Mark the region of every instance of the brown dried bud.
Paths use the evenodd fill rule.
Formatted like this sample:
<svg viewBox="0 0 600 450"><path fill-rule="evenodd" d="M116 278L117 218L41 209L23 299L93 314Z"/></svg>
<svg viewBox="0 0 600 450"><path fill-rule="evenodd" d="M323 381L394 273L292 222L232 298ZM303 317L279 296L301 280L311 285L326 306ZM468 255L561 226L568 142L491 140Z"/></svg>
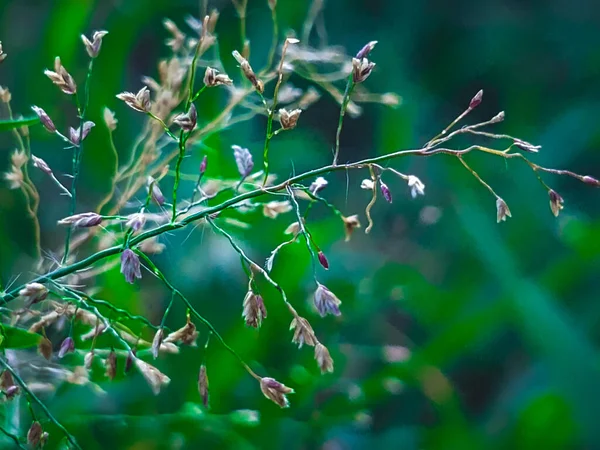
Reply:
<svg viewBox="0 0 600 450"><path fill-rule="evenodd" d="M469 105L469 109L473 109L480 105L482 101L483 95L483 90L481 90L477 92L477 93L472 99Z"/></svg>
<svg viewBox="0 0 600 450"><path fill-rule="evenodd" d="M28 283L24 288L19 291L19 296L23 298L26 302L27 306L37 303L46 299L48 294L48 290L45 286L41 284L36 282Z"/></svg>
<svg viewBox="0 0 600 450"><path fill-rule="evenodd" d="M19 395L20 391L20 387L16 385L12 385L5 390L5 395L8 400L12 400L16 395Z"/></svg>
<svg viewBox="0 0 600 450"><path fill-rule="evenodd" d="M31 155L33 166L39 169L49 175L52 175L52 171L48 165L43 159L39 158L34 155Z"/></svg>
<svg viewBox="0 0 600 450"><path fill-rule="evenodd" d="M15 385L13 377L10 371L8 370L4 370L0 376L0 388L3 392L7 390L11 387Z"/></svg>
<svg viewBox="0 0 600 450"><path fill-rule="evenodd" d="M353 82L356 84L364 82L367 78L371 75L372 71L376 64L370 61L366 58L359 59L354 57L352 60L353 69L352 70Z"/></svg>
<svg viewBox="0 0 600 450"><path fill-rule="evenodd" d="M74 95L77 91L77 87L73 78L62 65L59 57L56 57L54 64L54 71L46 69L44 73L47 77L65 93L69 95Z"/></svg>
<svg viewBox="0 0 600 450"><path fill-rule="evenodd" d="M360 221L359 220L358 215L353 215L348 217L341 217L344 223L345 233L345 240L346 242L350 241L352 234L354 230L361 227Z"/></svg>
<svg viewBox="0 0 600 450"><path fill-rule="evenodd" d="M292 339L292 343L297 344L300 349L304 344L311 346L315 346L318 342L316 338L315 334L309 322L305 318L299 317L295 317L292 321L290 325L290 330L294 330L294 335Z"/></svg>
<svg viewBox="0 0 600 450"><path fill-rule="evenodd" d="M327 270L329 269L329 263L327 259L325 254L321 251L319 251L317 256L318 256L319 263Z"/></svg>
<svg viewBox="0 0 600 450"><path fill-rule="evenodd" d="M333 365L333 361L328 350L325 346L318 342L315 347L315 351L314 356L320 369L322 374L329 372L333 372L334 368Z"/></svg>
<svg viewBox="0 0 600 450"><path fill-rule="evenodd" d="M112 381L115 378L117 369L117 358L116 354L114 350L111 350L111 351L106 359L105 364L105 369L106 369L105 373L108 378Z"/></svg>
<svg viewBox="0 0 600 450"><path fill-rule="evenodd" d="M208 87L215 87L223 85L231 86L234 82L225 74L221 74L218 70L211 67L207 67L204 77L204 84Z"/></svg>
<svg viewBox="0 0 600 450"><path fill-rule="evenodd" d="M48 132L55 133L57 130L53 122L46 112L41 108L35 105L31 107L31 108L39 118L41 123Z"/></svg>
<svg viewBox="0 0 600 450"><path fill-rule="evenodd" d="M163 328L161 327L156 333L153 339L152 345L151 348L151 352L154 358L154 359L158 358L160 348L163 342L164 332Z"/></svg>
<svg viewBox="0 0 600 450"><path fill-rule="evenodd" d="M49 361L52 357L53 347L51 342L46 336L42 336L42 338L38 344L37 348L40 355L42 355L45 359Z"/></svg>
<svg viewBox="0 0 600 450"><path fill-rule="evenodd" d="M165 198L159 186L157 181L152 177L148 175L147 182L147 189L149 190L152 199L158 206L162 206L165 202Z"/></svg>
<svg viewBox="0 0 600 450"><path fill-rule="evenodd" d="M72 337L67 337L61 344L58 355L59 358L63 358L67 353L71 353L74 352L75 348L74 339L73 341Z"/></svg>
<svg viewBox="0 0 600 450"><path fill-rule="evenodd" d="M302 111L301 109L295 109L291 111L284 109L279 109L279 119L281 126L284 130L290 130L296 127L299 118Z"/></svg>
<svg viewBox="0 0 600 450"><path fill-rule="evenodd" d="M497 222L499 223L502 221L506 221L507 217L512 217L508 206L504 200L500 198L498 198L496 202L497 214Z"/></svg>
<svg viewBox="0 0 600 450"><path fill-rule="evenodd" d="M163 342L166 343L170 342L177 343L181 343L192 346L196 346L196 340L198 337L198 333L194 324L191 322L189 317L188 317L186 325L179 329L171 333L165 338Z"/></svg>
<svg viewBox="0 0 600 450"><path fill-rule="evenodd" d="M195 105L192 103L187 113L177 115L173 120L173 124L174 123L185 131L190 133L196 127L197 121L197 111Z"/></svg>
<svg viewBox="0 0 600 450"><path fill-rule="evenodd" d="M136 95L130 92L124 92L117 95L116 97L121 100L125 102L128 106L137 111L142 112L149 112L151 108L150 92L145 85Z"/></svg>
<svg viewBox="0 0 600 450"><path fill-rule="evenodd" d="M93 350L91 350L85 355L84 360L84 368L89 371L90 370L91 370L95 354Z"/></svg>
<svg viewBox="0 0 600 450"><path fill-rule="evenodd" d="M314 304L317 310L323 318L326 314L331 314L337 316L341 315L339 307L341 302L329 289L320 283L318 283L318 286L315 292L314 297Z"/></svg>
<svg viewBox="0 0 600 450"><path fill-rule="evenodd" d="M584 176L582 179L583 182L589 185L595 186L596 187L600 187L600 181L593 177L589 176Z"/></svg>
<svg viewBox="0 0 600 450"><path fill-rule="evenodd" d="M556 192L554 190L550 190L549 193L550 202L550 206L551 210L555 217L558 217L560 212L563 208L564 202L563 198Z"/></svg>
<svg viewBox="0 0 600 450"><path fill-rule="evenodd" d="M27 436L27 441L28 445L32 448L37 448L40 443L42 437L43 431L41 425L38 421L34 421L31 425L28 431Z"/></svg>
<svg viewBox="0 0 600 450"><path fill-rule="evenodd" d="M138 358L135 358L134 361L138 369L142 374L151 387L154 394L157 395L159 394L162 386L170 384L170 378L163 374L158 369L151 365L145 362Z"/></svg>
<svg viewBox="0 0 600 450"><path fill-rule="evenodd" d="M258 79L251 66L247 59L242 56L238 51L233 51L233 55L239 64L242 71L245 76L251 83L257 91L261 94L264 92L264 83Z"/></svg>
<svg viewBox="0 0 600 450"><path fill-rule="evenodd" d="M115 116L115 113L112 111L107 107L105 107L103 111L103 119L105 124L110 131L114 131L116 129L118 121Z"/></svg>
<svg viewBox="0 0 600 450"><path fill-rule="evenodd" d="M185 35L177 26L172 20L168 19L163 19L163 25L167 31L171 33L172 37L166 41L166 45L170 47L174 52L180 51L182 47L185 40Z"/></svg>
<svg viewBox="0 0 600 450"><path fill-rule="evenodd" d="M207 375L207 368L203 363L200 367L198 379L198 390L203 404L206 409L209 405L209 383Z"/></svg>
<svg viewBox="0 0 600 450"><path fill-rule="evenodd" d="M286 200L287 201L273 201L263 204L263 212L264 216L273 219L277 218L279 214L284 214L291 211L293 208L290 202Z"/></svg>
<svg viewBox="0 0 600 450"><path fill-rule="evenodd" d="M125 364L124 372L127 373L130 371L134 360L136 358L137 350L136 348L133 348L128 354Z"/></svg>
<svg viewBox="0 0 600 450"><path fill-rule="evenodd" d="M127 282L131 284L135 283L135 279L142 279L139 257L130 249L125 249L121 256L121 272L124 276Z"/></svg>
<svg viewBox="0 0 600 450"><path fill-rule="evenodd" d="M389 188L386 184L381 181L380 182L380 188L382 195L384 198L388 203L392 203L392 196L391 192Z"/></svg>
<svg viewBox="0 0 600 450"><path fill-rule="evenodd" d="M101 46L103 37L109 33L106 31L95 31L92 36L92 42L86 36L82 34L81 38L88 54L91 58L95 58L98 56Z"/></svg>
<svg viewBox="0 0 600 450"><path fill-rule="evenodd" d="M71 225L75 228L84 228L96 226L102 222L103 218L102 216L96 213L92 212L78 214L64 218L58 221L58 225Z"/></svg>
<svg viewBox="0 0 600 450"><path fill-rule="evenodd" d="M274 379L269 377L265 377L260 379L260 386L264 396L283 408L289 407L289 402L286 395L294 393L294 390L286 386Z"/></svg>
<svg viewBox="0 0 600 450"><path fill-rule="evenodd" d="M249 290L246 295L243 302L243 313L242 315L245 321L246 325L255 328L259 328L262 322L267 316L267 312L262 297L256 294L251 290Z"/></svg>
<svg viewBox="0 0 600 450"><path fill-rule="evenodd" d="M8 88L0 86L0 101L4 103L10 103L12 97L11 94L10 90Z"/></svg>
<svg viewBox="0 0 600 450"><path fill-rule="evenodd" d="M378 42L379 41L372 41L368 43L356 54L356 59L363 60L361 59L367 58Z"/></svg>

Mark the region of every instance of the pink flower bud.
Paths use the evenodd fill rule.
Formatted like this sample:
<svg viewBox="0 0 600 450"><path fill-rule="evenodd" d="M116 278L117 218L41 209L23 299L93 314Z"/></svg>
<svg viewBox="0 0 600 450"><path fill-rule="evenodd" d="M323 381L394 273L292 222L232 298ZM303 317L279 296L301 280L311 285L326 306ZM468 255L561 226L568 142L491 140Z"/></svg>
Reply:
<svg viewBox="0 0 600 450"><path fill-rule="evenodd" d="M483 90L480 90L472 99L469 105L469 109L473 109L480 105L482 101L483 95Z"/></svg>
<svg viewBox="0 0 600 450"><path fill-rule="evenodd" d="M319 251L318 254L318 259L321 265L327 270L329 269L329 263L325 255L322 251Z"/></svg>

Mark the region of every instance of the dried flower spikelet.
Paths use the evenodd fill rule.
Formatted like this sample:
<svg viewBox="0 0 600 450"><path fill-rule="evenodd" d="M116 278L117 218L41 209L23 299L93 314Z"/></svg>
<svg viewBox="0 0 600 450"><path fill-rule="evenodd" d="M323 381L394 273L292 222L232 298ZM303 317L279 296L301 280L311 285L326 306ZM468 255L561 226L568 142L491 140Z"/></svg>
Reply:
<svg viewBox="0 0 600 450"><path fill-rule="evenodd" d="M233 51L233 55L236 60L240 65L241 70L245 76L251 83L257 91L261 94L264 92L264 83L258 79L251 66L247 59L242 56L238 51Z"/></svg>
<svg viewBox="0 0 600 450"><path fill-rule="evenodd" d="M231 86L233 82L226 74L222 74L216 69L211 67L207 67L204 77L204 84L208 87L215 87L224 85Z"/></svg>
<svg viewBox="0 0 600 450"><path fill-rule="evenodd" d="M314 297L314 304L317 310L323 318L328 314L331 314L336 316L340 316L341 314L339 307L341 302L329 289L320 283L318 283L318 286L315 292Z"/></svg>
<svg viewBox="0 0 600 450"><path fill-rule="evenodd" d="M53 351L53 347L51 342L46 336L42 336L42 337L37 347L38 353L44 357L45 359L49 361L51 359Z"/></svg>
<svg viewBox="0 0 600 450"><path fill-rule="evenodd" d="M93 350L89 350L84 357L84 368L89 371L90 370L91 370L94 358L95 355Z"/></svg>
<svg viewBox="0 0 600 450"><path fill-rule="evenodd" d="M56 57L54 63L54 71L47 69L43 72L47 77L66 94L71 95L75 94L77 91L77 87L73 78L62 65L60 57Z"/></svg>
<svg viewBox="0 0 600 450"><path fill-rule="evenodd" d="M27 442L30 447L34 449L38 447L40 444L43 432L42 426L38 421L34 421L31 425L28 431L27 436Z"/></svg>
<svg viewBox="0 0 600 450"><path fill-rule="evenodd" d="M371 74L376 64L370 61L366 58L359 59L354 57L352 60L352 72L353 82L356 84L364 82Z"/></svg>
<svg viewBox="0 0 600 450"><path fill-rule="evenodd" d="M508 206L505 201L501 198L498 197L496 202L497 214L497 222L499 223L502 221L506 221L507 217L512 217Z"/></svg>
<svg viewBox="0 0 600 450"><path fill-rule="evenodd" d="M238 171L242 177L247 177L251 173L254 166L252 156L248 149L241 147L237 145L231 145L234 152L234 156Z"/></svg>
<svg viewBox="0 0 600 450"><path fill-rule="evenodd" d="M481 90L477 92L477 93L472 99L470 102L469 107L469 109L473 109L480 105L482 101L483 97L483 90Z"/></svg>
<svg viewBox="0 0 600 450"><path fill-rule="evenodd" d="M111 381L115 378L117 370L117 358L116 354L114 350L111 350L111 351L106 359L105 364L105 373L106 377L110 379Z"/></svg>
<svg viewBox="0 0 600 450"><path fill-rule="evenodd" d="M298 105L300 109L304 110L308 109L311 105L315 104L321 97L321 93L312 86L310 86L300 100L299 99Z"/></svg>
<svg viewBox="0 0 600 450"><path fill-rule="evenodd" d="M198 384L198 391L202 400L202 402L205 408L208 408L209 404L209 383L207 375L207 370L206 365L202 364L199 369Z"/></svg>
<svg viewBox="0 0 600 450"><path fill-rule="evenodd" d="M48 295L48 289L42 284L35 282L31 282L33 283L26 284L24 288L19 291L19 296L23 298L28 306L37 303L46 299Z"/></svg>
<svg viewBox="0 0 600 450"><path fill-rule="evenodd" d="M318 254L318 258L319 262L322 266L324 268L327 270L329 269L329 263L327 258L325 254L321 251L319 251Z"/></svg>
<svg viewBox="0 0 600 450"><path fill-rule="evenodd" d="M172 20L167 18L163 20L163 25L167 31L171 34L171 38L166 40L166 45L170 47L173 52L178 52L182 48L185 41L185 35L177 26Z"/></svg>
<svg viewBox="0 0 600 450"><path fill-rule="evenodd" d="M137 111L146 113L150 111L152 105L150 99L150 90L145 86L136 94L129 92L125 92L121 93L116 96L119 99L123 101L131 108Z"/></svg>
<svg viewBox="0 0 600 450"><path fill-rule="evenodd" d="M0 63L4 61L6 59L7 55L7 54L3 52L2 42L0 40Z"/></svg>
<svg viewBox="0 0 600 450"><path fill-rule="evenodd" d="M197 110L194 104L192 103L187 113L179 114L173 119L173 123L183 129L184 131L189 132L193 131L196 126L197 122Z"/></svg>
<svg viewBox="0 0 600 450"><path fill-rule="evenodd" d="M98 56L101 46L103 37L109 33L106 31L95 31L92 36L91 42L86 36L82 34L81 37L83 43L89 56L92 58L96 58Z"/></svg>
<svg viewBox="0 0 600 450"><path fill-rule="evenodd" d="M356 58L360 60L364 58L367 58L378 42L379 41L371 41L365 45L356 55Z"/></svg>
<svg viewBox="0 0 600 450"><path fill-rule="evenodd" d="M309 188L309 191L314 195L316 195L328 185L328 183L326 179L322 177L318 177L315 181L312 182Z"/></svg>
<svg viewBox="0 0 600 450"><path fill-rule="evenodd" d="M114 131L117 127L118 120L116 119L115 114L114 112L107 107L106 106L103 110L103 119L105 124L110 131Z"/></svg>
<svg viewBox="0 0 600 450"><path fill-rule="evenodd" d="M261 390L265 397L272 401L278 405L282 408L285 408L289 407L289 402L287 398L287 394L293 394L294 390L288 387L274 379L269 377L265 377L260 379L260 384Z"/></svg>
<svg viewBox="0 0 600 450"><path fill-rule="evenodd" d="M371 190L371 191L375 189L375 183L370 179L363 179L360 186L361 188L362 189L367 190Z"/></svg>
<svg viewBox="0 0 600 450"><path fill-rule="evenodd" d="M564 201L562 197L556 192L554 190L550 190L549 193L550 202L550 206L551 210L555 217L558 217L561 210L563 209L564 205Z"/></svg>
<svg viewBox="0 0 600 450"><path fill-rule="evenodd" d="M300 223L298 222L294 222L288 226L284 232L284 234L289 235L297 235L301 230Z"/></svg>
<svg viewBox="0 0 600 450"><path fill-rule="evenodd" d="M408 186L410 189L412 198L416 198L419 195L425 195L424 191L425 187L425 186L421 181L420 179L415 176L411 175L409 175L407 180Z"/></svg>
<svg viewBox="0 0 600 450"><path fill-rule="evenodd" d="M128 216L128 219L126 223L126 226L132 229L133 232L136 232L142 229L146 222L146 217L144 213L138 212L140 213L135 213Z"/></svg>
<svg viewBox="0 0 600 450"><path fill-rule="evenodd" d="M390 92L381 95L380 100L380 101L383 105L388 106L394 108L399 106L401 102L401 97L394 93Z"/></svg>
<svg viewBox="0 0 600 450"><path fill-rule="evenodd" d="M521 150L530 153L538 153L541 148L541 146L537 146L521 140L516 139L513 144L515 146Z"/></svg>
<svg viewBox="0 0 600 450"><path fill-rule="evenodd" d="M291 111L284 109L279 109L279 119L282 129L286 130L290 130L296 127L299 118L302 112L302 109L295 109Z"/></svg>
<svg viewBox="0 0 600 450"><path fill-rule="evenodd" d="M345 233L345 240L346 242L350 241L352 235L355 229L360 228L361 226L358 215L353 215L346 217L341 217L344 223Z"/></svg>
<svg viewBox="0 0 600 450"><path fill-rule="evenodd" d="M585 175L580 180L589 185L597 187L600 187L600 181L593 177Z"/></svg>
<svg viewBox="0 0 600 450"><path fill-rule="evenodd" d="M198 337L198 332L194 323L190 321L189 317L188 317L186 325L179 329L169 334L163 341L165 343L181 343L192 346L196 346L196 341Z"/></svg>
<svg viewBox="0 0 600 450"><path fill-rule="evenodd" d="M151 352L154 358L154 359L158 358L160 348L163 342L164 332L163 327L159 328L154 337L153 340L151 348Z"/></svg>
<svg viewBox="0 0 600 450"><path fill-rule="evenodd" d="M269 7L272 11L276 9L277 4L277 0L268 0L268 5Z"/></svg>
<svg viewBox="0 0 600 450"><path fill-rule="evenodd" d="M58 222L59 225L70 225L74 228L86 228L96 226L102 222L103 218L102 216L96 213L92 212L82 213L67 217L60 220Z"/></svg>
<svg viewBox="0 0 600 450"><path fill-rule="evenodd" d="M0 101L4 103L10 103L12 97L11 94L10 90L8 88L0 86Z"/></svg>
<svg viewBox="0 0 600 450"><path fill-rule="evenodd" d="M124 372L127 373L130 371L133 364L134 359L136 358L137 350L138 349L134 348L129 352L128 353L127 358L125 363Z"/></svg>
<svg viewBox="0 0 600 450"><path fill-rule="evenodd" d="M322 374L326 373L330 373L334 371L334 366L333 361L327 348L321 343L317 343L315 347L315 351L314 356L317 363L320 369Z"/></svg>
<svg viewBox="0 0 600 450"><path fill-rule="evenodd" d="M121 256L121 272L124 276L127 282L131 284L135 283L135 278L139 279L142 278L139 258L135 252L130 249L125 249Z"/></svg>
<svg viewBox="0 0 600 450"><path fill-rule="evenodd" d="M389 188L386 184L381 181L380 182L380 189L383 197L388 203L392 203L392 196L391 192Z"/></svg>
<svg viewBox="0 0 600 450"><path fill-rule="evenodd" d="M91 121L87 121L83 123L81 128L76 129L72 127L69 128L69 137L71 142L75 145L79 145L81 141L85 140L91 130L95 125L95 123Z"/></svg>
<svg viewBox="0 0 600 450"><path fill-rule="evenodd" d="M15 385L14 380L12 375L9 370L4 370L0 376L0 388L2 391L6 391L10 388Z"/></svg>
<svg viewBox="0 0 600 450"><path fill-rule="evenodd" d="M502 111L500 112L490 120L490 123L493 124L501 122L505 120L505 113L506 112Z"/></svg>
<svg viewBox="0 0 600 450"><path fill-rule="evenodd" d="M246 325L255 328L259 328L261 325L263 320L267 317L267 313L263 298L251 290L249 290L246 295L243 302L243 311L242 316L244 319Z"/></svg>
<svg viewBox="0 0 600 450"><path fill-rule="evenodd" d="M304 318L298 316L293 319L290 325L290 330L294 330L294 334L292 339L292 343L297 344L300 349L304 344L311 346L315 346L318 342L312 327L308 321Z"/></svg>
<svg viewBox="0 0 600 450"><path fill-rule="evenodd" d="M59 352L58 355L59 358L63 358L66 354L74 352L75 348L75 344L73 338L71 337L66 337L68 338L64 339L60 346Z"/></svg>
<svg viewBox="0 0 600 450"><path fill-rule="evenodd" d="M41 123L48 132L55 133L57 130L53 122L46 112L41 108L35 105L31 107L31 108L39 118Z"/></svg>
<svg viewBox="0 0 600 450"><path fill-rule="evenodd" d="M163 252L165 248L165 244L158 242L158 238L156 236L149 239L144 240L138 247L143 253L148 254L159 254Z"/></svg>
<svg viewBox="0 0 600 450"><path fill-rule="evenodd" d="M33 166L44 172L49 175L51 175L52 171L48 165L43 159L39 158L34 155L31 155Z"/></svg>
<svg viewBox="0 0 600 450"><path fill-rule="evenodd" d="M9 189L19 189L23 186L24 180L24 176L22 170L12 165L10 171L3 174L4 179L9 182Z"/></svg>
<svg viewBox="0 0 600 450"><path fill-rule="evenodd" d="M273 219L277 218L279 214L284 214L289 212L292 210L292 206L290 202L286 200L287 201L273 201L263 204L263 212L264 216Z"/></svg>
<svg viewBox="0 0 600 450"><path fill-rule="evenodd" d="M28 159L28 158L27 154L23 151L15 150L11 155L11 159L12 165L19 169L20 169L27 163Z"/></svg>
<svg viewBox="0 0 600 450"><path fill-rule="evenodd" d="M141 373L144 377L150 386L154 394L154 395L158 395L162 387L168 385L170 382L170 378L164 374L160 372L157 368L147 363L136 357L134 361L137 368Z"/></svg>
<svg viewBox="0 0 600 450"><path fill-rule="evenodd" d="M150 194L152 199L158 206L162 206L165 202L165 198L157 182L152 176L148 176L147 181L147 188Z"/></svg>

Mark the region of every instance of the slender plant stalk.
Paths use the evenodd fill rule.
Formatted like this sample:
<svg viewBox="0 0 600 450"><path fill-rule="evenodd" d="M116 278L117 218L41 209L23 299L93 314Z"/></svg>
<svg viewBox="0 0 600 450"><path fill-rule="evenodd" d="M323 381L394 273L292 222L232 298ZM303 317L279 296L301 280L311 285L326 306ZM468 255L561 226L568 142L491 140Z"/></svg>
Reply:
<svg viewBox="0 0 600 450"><path fill-rule="evenodd" d="M77 202L77 186L80 170L81 159L83 148L83 130L86 114L89 104L89 91L94 59L92 57L89 64L84 89L84 98L83 105L79 105L77 94L76 94L77 107L80 119L79 136L79 144L74 148L73 161L73 175L71 189L71 200L70 215L74 215L76 210ZM62 261L62 264L65 264L69 256L70 242L72 231L71 227L68 227L66 234L64 250Z"/></svg>
<svg viewBox="0 0 600 450"><path fill-rule="evenodd" d="M25 392L29 399L38 405L53 424L62 431L71 445L77 449L82 450L74 437L54 416L45 405L29 388L23 380L10 365L6 362L4 358L0 358L0 365L10 372L16 382L20 385L21 389Z"/></svg>
<svg viewBox="0 0 600 450"><path fill-rule="evenodd" d="M334 154L333 165L336 166L338 162L340 146L340 140L343 124L344 117L350 100L351 95L355 85L352 74L350 74L347 83L346 87L342 101L340 111L340 115L337 128L336 135L336 145Z"/></svg>
<svg viewBox="0 0 600 450"><path fill-rule="evenodd" d="M1 432L6 436L12 440L18 448L25 450L29 450L27 448L22 444L17 436L11 433L2 427L0 425L0 432Z"/></svg>

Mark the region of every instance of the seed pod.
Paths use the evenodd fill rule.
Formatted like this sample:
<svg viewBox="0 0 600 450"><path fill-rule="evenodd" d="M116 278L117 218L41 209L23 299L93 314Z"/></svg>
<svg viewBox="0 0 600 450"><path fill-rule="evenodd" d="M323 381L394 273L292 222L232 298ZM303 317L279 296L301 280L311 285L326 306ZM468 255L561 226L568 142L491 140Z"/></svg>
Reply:
<svg viewBox="0 0 600 450"><path fill-rule="evenodd" d="M208 409L209 403L209 383L207 375L207 371L206 367L203 363L200 367L198 381L198 390L204 406Z"/></svg>
<svg viewBox="0 0 600 450"><path fill-rule="evenodd" d="M318 259L321 265L327 270L329 269L329 263L325 255L322 251L319 251L318 254Z"/></svg>

